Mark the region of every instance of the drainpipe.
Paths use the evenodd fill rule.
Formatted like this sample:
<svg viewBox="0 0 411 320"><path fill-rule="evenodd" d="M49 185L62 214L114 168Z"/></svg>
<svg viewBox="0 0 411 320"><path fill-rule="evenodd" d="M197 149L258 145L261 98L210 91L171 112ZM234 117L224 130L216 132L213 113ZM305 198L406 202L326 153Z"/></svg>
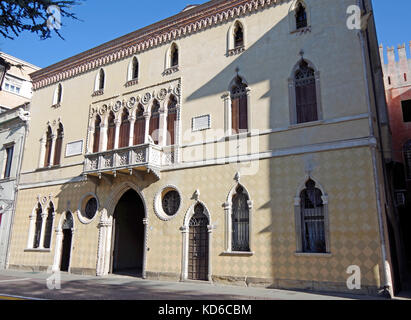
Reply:
<svg viewBox="0 0 411 320"><path fill-rule="evenodd" d="M377 139L377 146L371 148L373 166L374 180L376 191L377 205L380 239L380 243L382 258L383 288L385 294L389 294L391 298L393 295L393 288L391 274L389 264L387 259L387 255L384 228L383 209L381 194L380 184L377 167L377 161L376 148L379 145L383 156L383 146L381 140L380 121L379 119L378 108L376 108L376 115L378 123L379 135L379 139ZM361 42L363 63L364 67L364 75L366 82L366 88L367 102L369 117L370 135L375 138L372 116L371 97L368 81L367 54L370 60L370 68L371 66L371 57L369 45L368 24L364 31L360 30L358 33ZM359 7L365 11L367 10L365 5L364 0L358 0L357 2ZM376 103L374 77L371 71L371 77L375 102ZM384 160L383 162L383 170L385 175Z"/></svg>
<svg viewBox="0 0 411 320"><path fill-rule="evenodd" d="M20 181L20 176L22 164L22 160L24 151L24 149L26 138L28 131L28 119L27 121L21 120L24 121L24 133L20 139L20 151L18 160L18 164L16 174L15 186L13 187L15 188L13 204L11 219L10 224L10 229L7 244L6 252L5 269L8 269L9 263L10 247L14 222L15 213L16 209L16 205L17 197L19 189ZM31 105L28 102L24 107L24 111L28 111L26 108Z"/></svg>

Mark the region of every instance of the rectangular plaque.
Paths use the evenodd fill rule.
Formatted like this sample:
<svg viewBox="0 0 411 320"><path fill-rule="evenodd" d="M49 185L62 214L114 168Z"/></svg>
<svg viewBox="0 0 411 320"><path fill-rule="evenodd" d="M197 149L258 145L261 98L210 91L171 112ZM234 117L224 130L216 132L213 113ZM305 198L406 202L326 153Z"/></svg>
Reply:
<svg viewBox="0 0 411 320"><path fill-rule="evenodd" d="M66 147L66 157L81 155L83 152L83 142L82 140L80 141L72 142L67 144Z"/></svg>
<svg viewBox="0 0 411 320"><path fill-rule="evenodd" d="M211 116L209 115L206 115L202 116L196 117L192 119L192 130L195 131L205 130L210 129L211 125Z"/></svg>

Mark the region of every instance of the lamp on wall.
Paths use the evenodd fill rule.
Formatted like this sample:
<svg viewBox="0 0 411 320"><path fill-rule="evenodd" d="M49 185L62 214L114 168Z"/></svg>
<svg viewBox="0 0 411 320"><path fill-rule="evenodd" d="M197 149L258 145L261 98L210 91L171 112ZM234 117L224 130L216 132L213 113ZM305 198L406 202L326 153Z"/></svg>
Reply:
<svg viewBox="0 0 411 320"><path fill-rule="evenodd" d="M7 62L4 58L0 57L0 92L2 89L3 81L4 81L7 71L11 68L11 64Z"/></svg>

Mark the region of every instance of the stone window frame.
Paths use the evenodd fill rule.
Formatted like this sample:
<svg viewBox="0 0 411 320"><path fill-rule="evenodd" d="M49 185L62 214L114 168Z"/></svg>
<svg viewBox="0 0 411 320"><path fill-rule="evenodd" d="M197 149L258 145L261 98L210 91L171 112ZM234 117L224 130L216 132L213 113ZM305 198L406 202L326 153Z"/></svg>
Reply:
<svg viewBox="0 0 411 320"><path fill-rule="evenodd" d="M195 215L194 209L197 204L201 204L204 208L204 214L208 219L208 227L207 225L209 235L208 238L208 281L212 283L212 242L213 244L212 237L213 231L216 227L212 223L212 217L210 211L207 206L203 201L199 200L199 191L197 190L195 194L195 201L186 212L183 223L183 225L180 229L182 236L182 261L181 263L182 267L180 279L182 281L188 281L188 271L189 249L189 238L190 224L191 218Z"/></svg>
<svg viewBox="0 0 411 320"><path fill-rule="evenodd" d="M53 232L55 221L56 212L56 208L55 204L53 200L46 197L44 197L37 202L29 216L29 226L28 239L25 251L30 251L51 252L52 248L53 240ZM50 244L50 248L44 248L45 231L49 208L51 203L54 209L52 213L53 220L52 220ZM34 240L36 227L37 209L40 207L42 211L41 216L42 221L40 231L40 239L38 248L34 248Z"/></svg>
<svg viewBox="0 0 411 320"><path fill-rule="evenodd" d="M247 47L247 30L245 22L241 19L236 19L230 26L227 33L227 49L226 56L228 57L232 56L237 55L245 51ZM238 47L235 47L235 29L238 24L240 24L242 28L243 32L243 45Z"/></svg>
<svg viewBox="0 0 411 320"><path fill-rule="evenodd" d="M316 67L314 63L307 59L302 57L294 66L288 79L289 97L290 126L304 126L312 124L314 122L297 123L297 107L295 79L295 74L299 68L302 61L306 62L309 68L313 69L315 78L316 90L317 106L318 122L323 121L324 119L322 104L321 84L320 77L320 71Z"/></svg>
<svg viewBox="0 0 411 320"><path fill-rule="evenodd" d="M289 23L289 27L290 33L301 33L310 32L312 27L311 26L312 22L311 17L312 17L311 12L311 8L307 3L307 1L301 0L294 0L290 6L288 17ZM299 7L297 6L301 3L305 9L307 17L307 27L297 29L296 20L296 9Z"/></svg>
<svg viewBox="0 0 411 320"><path fill-rule="evenodd" d="M243 183L242 184L238 178L238 180L231 189L227 196L226 201L223 205L225 216L225 250L222 254L227 255L250 256L254 255L253 246L252 225L253 227L253 212L254 202L251 197L250 193ZM249 245L250 251L232 251L232 201L233 197L236 193L237 187L242 187L247 195L249 199L247 203L249 211ZM239 173L237 173L235 177L239 177Z"/></svg>
<svg viewBox="0 0 411 320"><path fill-rule="evenodd" d="M92 192L87 192L80 200L78 206L78 208L74 214L77 215L78 218L81 223L86 225L91 223L96 219L99 214L100 207L100 203L99 199L96 194ZM89 219L85 214L85 208L89 200L93 199L91 198L95 198L97 202L97 208L93 218Z"/></svg>
<svg viewBox="0 0 411 320"><path fill-rule="evenodd" d="M126 85L124 86L128 87L133 85L138 84L140 77L140 63L139 59L137 55L134 55L131 59L128 66L127 74ZM133 66L134 60L138 61L137 62L137 77L135 78L133 77L134 71L134 64Z"/></svg>
<svg viewBox="0 0 411 320"><path fill-rule="evenodd" d="M2 159L3 158L1 166L1 173L0 180L6 180L13 179L14 177L13 171L14 163L13 159L15 156L15 151L16 153L15 146L16 148L16 144L13 140L13 142L5 143L3 146L2 150L4 150ZM10 149L8 148L13 148L13 153L11 161L11 165L9 177L6 177L5 174L6 169L7 165L7 160L8 158L7 153L7 149Z"/></svg>
<svg viewBox="0 0 411 320"><path fill-rule="evenodd" d="M329 209L329 197L322 185L317 181L319 180L311 175L306 175L304 179L297 189L294 199L294 214L295 222L296 244L296 249L295 256L308 256L329 257L332 255L331 251L330 232ZM322 198L324 209L324 228L326 247L326 253L309 253L303 251L302 232L302 227L301 223L302 218L301 201L301 195L302 191L306 188L306 183L310 180L315 181L315 185L322 193Z"/></svg>
<svg viewBox="0 0 411 320"><path fill-rule="evenodd" d="M165 67L163 72L163 76L165 76L170 75L179 71L180 70L181 62L181 52L180 45L175 41L173 41L168 48L166 52L165 59ZM174 47L176 47L178 51L178 64L176 65L172 65L172 51Z"/></svg>
<svg viewBox="0 0 411 320"><path fill-rule="evenodd" d="M104 68L100 68L97 73L95 79L94 88L92 96L98 96L104 94L104 91L106 87L107 77L106 70L105 72ZM100 88L101 77L101 73L103 72L104 78L103 88Z"/></svg>
<svg viewBox="0 0 411 320"><path fill-rule="evenodd" d="M52 104L52 108L57 108L61 106L61 103L63 99L63 87L61 83L58 83L54 91Z"/></svg>
<svg viewBox="0 0 411 320"><path fill-rule="evenodd" d="M172 184L168 184L159 189L159 190L156 194L153 201L154 211L156 215L160 220L165 221L170 221L176 217L177 217L181 210L183 206L183 199L181 190L176 186ZM174 215L170 216L165 213L163 208L162 206L163 194L167 189L171 189L167 191L175 191L179 194L180 200L180 204L178 208L176 213Z"/></svg>
<svg viewBox="0 0 411 320"><path fill-rule="evenodd" d="M238 73L231 81L226 92L222 96L223 101L224 105L224 125L225 137L236 136L243 136L244 134L248 135L252 130L251 103L251 93L252 91L248 83L245 78L242 74ZM247 124L248 128L246 133L241 133L233 134L232 127L232 107L231 90L235 83L237 77L241 78L243 83L247 86L246 92L247 96Z"/></svg>

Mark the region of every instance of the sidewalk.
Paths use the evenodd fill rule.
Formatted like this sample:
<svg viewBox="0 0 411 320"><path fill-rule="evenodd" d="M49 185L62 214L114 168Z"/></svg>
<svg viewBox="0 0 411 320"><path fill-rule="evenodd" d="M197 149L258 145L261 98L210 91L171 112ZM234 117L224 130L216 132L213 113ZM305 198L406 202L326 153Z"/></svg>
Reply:
<svg viewBox="0 0 411 320"><path fill-rule="evenodd" d="M0 296L11 295L39 299L74 300L80 299L85 300L204 300L332 300L382 300L382 298L359 295L302 292L261 288L232 286L192 282L173 282L146 280L125 276L112 275L102 278L98 277L75 275L61 272L61 290L48 290L47 285L47 279L52 275L46 273L10 270L1 270L0 275Z"/></svg>

